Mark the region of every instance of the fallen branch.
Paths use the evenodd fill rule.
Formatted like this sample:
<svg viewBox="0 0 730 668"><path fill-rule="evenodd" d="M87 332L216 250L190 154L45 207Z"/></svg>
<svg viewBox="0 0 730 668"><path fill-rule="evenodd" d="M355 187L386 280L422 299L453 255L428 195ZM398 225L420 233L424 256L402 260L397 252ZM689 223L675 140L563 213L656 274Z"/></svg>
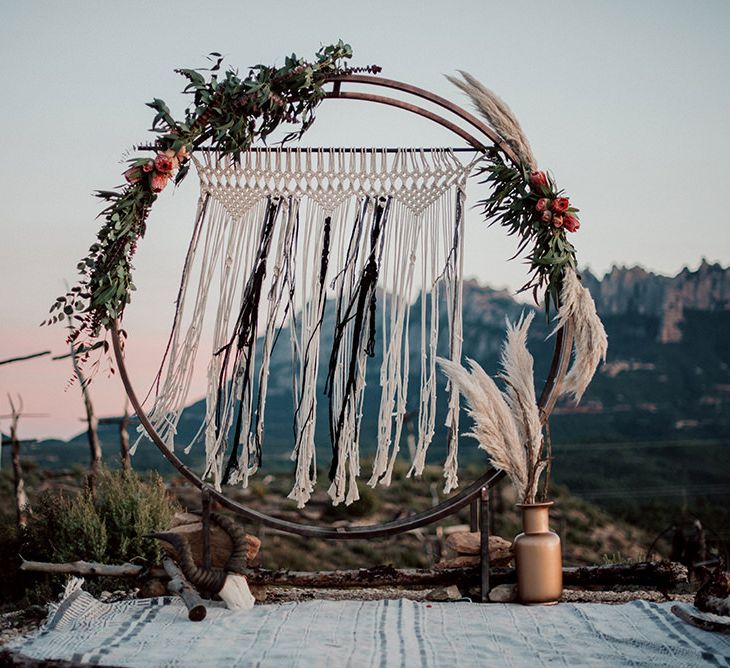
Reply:
<svg viewBox="0 0 730 668"><path fill-rule="evenodd" d="M378 566L368 569L310 572L301 572L281 570L248 569L245 574L250 584L310 587L315 588L339 588L395 586L428 587L449 584L476 586L479 582L479 567L431 569L396 569L391 566ZM665 589L687 582L687 570L683 565L666 561L616 564L604 566L570 567L563 569L563 583L568 586L649 586ZM516 570L509 568L492 568L490 572L490 584L493 586L516 583Z"/></svg>
<svg viewBox="0 0 730 668"><path fill-rule="evenodd" d="M250 585L273 585L318 588L347 588L393 586L408 587L428 587L453 584L469 587L479 584L479 567L431 569L399 569L386 565L365 569L310 572L282 570L248 569L243 573ZM563 582L567 586L648 586L664 590L688 582L687 569L683 565L669 561L628 563L600 566L563 568ZM165 572L160 569L149 569L133 564L109 565L80 561L62 564L55 564L43 562L23 561L20 570L91 576L137 577L148 574L152 577L165 577ZM516 583L516 571L510 568L494 568L489 571L491 586Z"/></svg>
<svg viewBox="0 0 730 668"><path fill-rule="evenodd" d="M164 577L167 573L161 568L149 569L143 566L129 563L118 565L112 565L93 562L79 561L63 563L54 563L23 560L19 570L57 574L65 574L81 576L137 577L149 575L151 577Z"/></svg>
<svg viewBox="0 0 730 668"><path fill-rule="evenodd" d="M477 584L479 580L479 568L410 569L397 569L389 565L382 565L367 569L308 572L282 570L248 569L243 573L251 585L273 585L315 588L347 588L392 586L425 587L453 584Z"/></svg>
<svg viewBox="0 0 730 668"><path fill-rule="evenodd" d="M189 611L188 616L189 620L194 621L202 621L207 616L207 610L203 601L200 595L185 577L183 573L170 557L165 556L162 562L164 570L170 578L167 587L170 592L178 595L182 599Z"/></svg>
<svg viewBox="0 0 730 668"><path fill-rule="evenodd" d="M564 585L573 586L615 586L619 585L636 586L652 586L661 590L671 588L676 585L688 583L688 572L686 567L679 563L664 560L655 562L618 563L610 565L568 568L563 568L563 579Z"/></svg>

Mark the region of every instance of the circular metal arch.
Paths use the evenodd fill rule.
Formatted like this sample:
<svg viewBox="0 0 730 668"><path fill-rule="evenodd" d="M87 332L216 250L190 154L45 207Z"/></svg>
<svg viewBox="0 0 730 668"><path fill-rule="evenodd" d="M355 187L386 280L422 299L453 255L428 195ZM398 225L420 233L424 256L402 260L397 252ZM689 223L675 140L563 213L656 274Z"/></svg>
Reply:
<svg viewBox="0 0 730 668"><path fill-rule="evenodd" d="M115 319L110 330L114 353L122 382L138 418L152 440L166 458L189 482L226 508L243 517L281 531L298 535L330 539L358 539L382 537L408 531L440 520L479 498L482 489L494 485L505 476L505 472L491 468L466 488L432 508L392 522L362 526L330 528L288 521L255 510L232 500L206 483L183 463L166 445L154 429L135 392L125 363L119 323ZM482 121L449 100L423 89L398 81L365 75L347 74L332 77L327 80L333 84L332 90L326 93L324 99L346 99L373 102L399 108L424 117L452 131L475 149L483 151L489 145L496 147L514 164L518 164L518 159L511 147ZM549 372L538 401L542 422L546 422L557 400L562 382L567 372L573 340L573 329L570 321L555 334L555 347ZM372 85L399 91L425 100L454 114L468 126L468 130L430 110L398 99L370 93L342 90L342 84ZM485 136L486 142L481 141L472 134L474 130ZM197 149L209 137L205 135L196 144Z"/></svg>

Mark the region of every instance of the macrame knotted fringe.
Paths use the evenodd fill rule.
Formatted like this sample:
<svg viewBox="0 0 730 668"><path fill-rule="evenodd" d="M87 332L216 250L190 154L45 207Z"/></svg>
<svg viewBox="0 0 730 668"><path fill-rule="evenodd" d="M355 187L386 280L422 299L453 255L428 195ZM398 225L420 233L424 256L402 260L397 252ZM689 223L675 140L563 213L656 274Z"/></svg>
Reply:
<svg viewBox="0 0 730 668"><path fill-rule="evenodd" d="M222 484L237 482L244 485L262 463L266 405L272 357L281 329L288 327L293 366L294 443L295 479L290 496L302 508L313 492L317 475L316 447L317 388L325 376L332 452L330 495L335 503L356 501L360 461L359 446L368 357L382 351L376 454L368 485L390 484L405 422L413 445L413 462L408 475L421 475L435 431L436 401L436 364L442 308L449 328L448 358L460 361L462 340L461 321L464 187L471 165L461 164L450 150L403 149L391 155L387 151L294 149L288 150L254 150L242 155L240 165L210 153L196 163L202 186L195 229L183 272L173 328L150 419L171 449L190 389L210 294L218 292L212 334L213 354L207 368L206 418L199 435L204 435L206 455L205 475L219 489ZM447 415L448 454L445 466L446 492L457 486L458 393L451 390ZM409 328L416 280L420 280L421 352L413 351ZM408 381L414 353L421 363L417 410L409 409ZM331 350L322 349L323 323L335 320Z"/></svg>

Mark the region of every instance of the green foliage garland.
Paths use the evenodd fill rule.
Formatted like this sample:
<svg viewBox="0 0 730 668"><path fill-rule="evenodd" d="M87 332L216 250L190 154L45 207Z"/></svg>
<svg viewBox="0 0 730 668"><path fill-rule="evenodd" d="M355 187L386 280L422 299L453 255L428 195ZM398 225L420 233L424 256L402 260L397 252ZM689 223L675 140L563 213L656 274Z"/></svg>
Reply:
<svg viewBox="0 0 730 668"><path fill-rule="evenodd" d="M211 53L212 67L203 69L182 69L177 71L189 81L183 92L193 96L193 101L186 111L184 121L176 121L164 101L155 99L147 105L156 111L151 130L156 133L156 158L134 158L124 175L128 183L112 191L97 191L96 195L108 204L100 214L104 223L87 255L77 266L80 277L78 284L57 299L50 309L50 317L42 324L51 324L70 318L73 322L68 339L80 353L80 362L86 362L91 351L102 346L107 350L108 342L99 339L102 329L110 327L114 319L121 317L135 287L132 282L132 261L138 240L145 235L147 215L159 192L172 180L177 186L188 174L190 153L204 143L236 159L257 140L263 141L283 123L299 124L299 128L285 137L284 141L300 137L312 124L316 107L324 96L323 84L329 77L354 71L343 67L342 63L353 55L351 47L340 40L337 44L320 48L313 63L291 54L281 68L255 64L243 78L234 70L221 71L222 56L217 53ZM371 65L365 71L376 73L381 69Z"/></svg>
<svg viewBox="0 0 730 668"><path fill-rule="evenodd" d="M133 158L124 174L127 183L114 190L95 192L107 204L100 214L104 222L86 257L78 263L79 282L53 303L46 324L70 320L68 342L75 347L80 365L86 363L92 350L102 347L108 352L108 342L101 338L102 330L109 328L115 319L120 319L135 287L132 281L132 261L139 240L145 235L148 214L158 195L171 180L176 186L188 175L190 153L204 144L236 160L257 140L264 141L285 122L299 127L285 136L282 143L301 137L314 121L314 111L324 97L324 84L334 76L363 71L378 74L380 67L348 68L342 64L353 56L351 47L340 39L336 44L320 48L313 63L293 55L286 57L283 67L254 65L243 78L234 69L221 70L222 55L210 53L210 68L175 70L189 81L183 92L194 97L181 122L174 119L166 103L157 98L148 104L155 112L151 130L156 134L154 158ZM528 248L529 280L520 290L532 290L537 302L539 289L545 288L545 309L558 305L564 267L575 267L575 249L565 235L578 229L577 211L557 189L551 176L541 171L530 174L524 165L511 165L496 148L489 148L478 170L484 182L492 187L492 195L480 202L486 219L500 224L521 240L515 257Z"/></svg>

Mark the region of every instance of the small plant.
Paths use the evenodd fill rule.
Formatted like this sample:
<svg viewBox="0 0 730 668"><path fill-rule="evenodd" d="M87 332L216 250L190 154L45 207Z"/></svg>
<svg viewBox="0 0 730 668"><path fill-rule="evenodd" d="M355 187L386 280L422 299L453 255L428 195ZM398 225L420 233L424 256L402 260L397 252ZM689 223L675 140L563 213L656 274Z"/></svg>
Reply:
<svg viewBox="0 0 730 668"><path fill-rule="evenodd" d="M635 558L628 557L624 555L619 551L608 554L603 554L602 559L603 565L612 565L626 563L632 563L637 562Z"/></svg>

